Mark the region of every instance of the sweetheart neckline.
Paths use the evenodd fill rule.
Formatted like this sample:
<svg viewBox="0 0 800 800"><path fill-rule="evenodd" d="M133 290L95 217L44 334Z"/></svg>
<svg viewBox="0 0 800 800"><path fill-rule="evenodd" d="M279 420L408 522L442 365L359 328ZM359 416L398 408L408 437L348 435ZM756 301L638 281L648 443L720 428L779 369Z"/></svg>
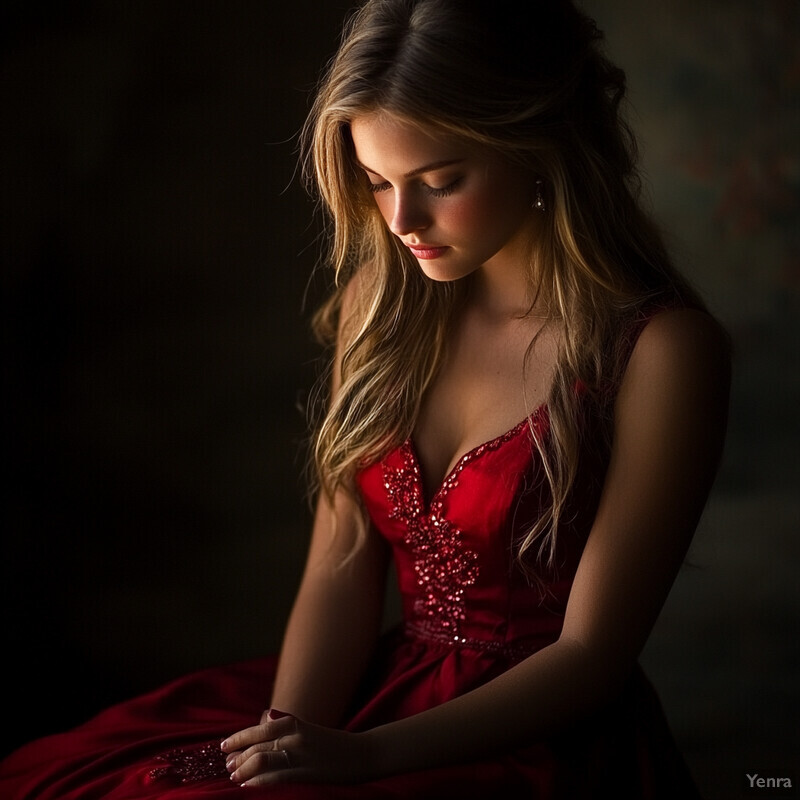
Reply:
<svg viewBox="0 0 800 800"><path fill-rule="evenodd" d="M435 502L449 489L449 485L466 465L487 451L493 450L502 445L506 439L511 440L530 424L541 417L546 420L547 403L543 402L527 416L511 428L500 434L469 449L456 459L451 466L445 473L441 480L433 485L434 489L428 500L425 484L423 466L412 434L407 438L401 447L406 450L413 463L419 491L423 506L428 511L432 508Z"/></svg>

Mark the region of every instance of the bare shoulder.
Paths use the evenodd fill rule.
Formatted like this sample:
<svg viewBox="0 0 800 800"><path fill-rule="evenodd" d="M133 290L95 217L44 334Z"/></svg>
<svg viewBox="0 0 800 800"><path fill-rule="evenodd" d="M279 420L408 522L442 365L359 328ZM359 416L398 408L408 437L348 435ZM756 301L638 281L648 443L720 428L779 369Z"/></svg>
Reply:
<svg viewBox="0 0 800 800"><path fill-rule="evenodd" d="M680 470L685 470L689 462L697 469L705 469L708 476L715 470L726 434L730 388L730 349L728 336L722 326L709 314L696 309L680 309L661 312L653 317L642 331L635 345L618 393L614 411L616 436L622 452L630 454L644 447L652 452L669 453L675 457Z"/></svg>
<svg viewBox="0 0 800 800"><path fill-rule="evenodd" d="M729 363L730 346L728 334L713 316L703 310L686 308L662 311L654 316L643 329L634 349L634 357L640 360L682 358L706 360L710 363L718 362L722 367Z"/></svg>
<svg viewBox="0 0 800 800"><path fill-rule="evenodd" d="M730 381L730 342L728 334L716 319L706 312L696 309L674 309L656 314L643 329L634 347L623 382L623 390L645 382L653 388L660 386L670 395L686 392L708 391L709 387L717 387L712 394L727 397Z"/></svg>

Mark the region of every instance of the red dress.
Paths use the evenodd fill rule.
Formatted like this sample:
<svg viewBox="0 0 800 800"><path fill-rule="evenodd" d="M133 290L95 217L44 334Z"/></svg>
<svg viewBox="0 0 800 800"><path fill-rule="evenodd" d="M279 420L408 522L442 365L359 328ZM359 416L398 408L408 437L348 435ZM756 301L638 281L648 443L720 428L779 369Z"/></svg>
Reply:
<svg viewBox="0 0 800 800"><path fill-rule="evenodd" d="M514 544L538 516L547 492L541 462L533 450L529 423L547 434L548 418L546 406L502 436L471 451L461 459L432 498L426 498L413 444L409 441L360 474L359 485L374 526L392 545L403 602L405 624L382 639L357 696L347 728L364 730L435 706L482 684L558 638L573 578L598 501L607 458L593 430L593 417L584 396L584 446L569 521L560 531L556 573L546 576L545 588L528 583L514 561ZM591 797L692 799L697 793L669 732L657 698L638 668L616 700L554 737L486 761L407 774L354 786L289 785L245 790L229 782L218 743L226 735L255 723L261 714L276 664L268 658L190 675L149 694L112 707L76 729L26 745L0 764L0 796L5 800L73 800L77 798L240 798L244 796L308 800L326 798L504 798L578 800Z"/></svg>

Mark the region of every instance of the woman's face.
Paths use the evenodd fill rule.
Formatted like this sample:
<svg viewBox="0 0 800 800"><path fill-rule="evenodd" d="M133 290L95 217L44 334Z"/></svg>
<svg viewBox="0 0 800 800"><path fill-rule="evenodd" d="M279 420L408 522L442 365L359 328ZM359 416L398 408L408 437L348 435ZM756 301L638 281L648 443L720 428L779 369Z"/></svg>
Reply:
<svg viewBox="0 0 800 800"><path fill-rule="evenodd" d="M492 151L447 135L431 134L399 117L377 112L355 118L350 125L357 160L364 172L378 208L388 227L416 257L424 273L435 281L457 280L479 269L491 270L501 265L505 268L523 269L526 265L533 212L531 179L525 171Z"/></svg>

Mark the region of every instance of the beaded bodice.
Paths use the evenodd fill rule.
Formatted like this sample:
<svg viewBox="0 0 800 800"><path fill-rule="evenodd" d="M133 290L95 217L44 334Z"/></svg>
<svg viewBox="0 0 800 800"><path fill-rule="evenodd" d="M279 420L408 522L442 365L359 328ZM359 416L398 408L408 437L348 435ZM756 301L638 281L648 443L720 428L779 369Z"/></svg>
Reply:
<svg viewBox="0 0 800 800"><path fill-rule="evenodd" d="M531 425L546 437L549 423L545 406L506 433L477 447L462 457L427 504L418 458L410 438L381 461L359 473L358 482L373 525L392 545L402 600L406 630L413 636L520 658L557 638L574 572L596 504L596 493L581 491L581 505L570 514L570 523L559 531L558 571L543 576L545 587L527 580L516 559L516 546L537 521L549 496L542 463L532 443Z"/></svg>
<svg viewBox="0 0 800 800"><path fill-rule="evenodd" d="M390 519L400 521L406 530L402 541L414 556L414 569L420 594L413 600L414 616L420 621L428 621L457 640L461 621L465 618L465 588L474 584L478 576L477 553L464 545L462 531L443 514L443 495L458 484L458 475L463 464L467 463L468 455L461 459L456 470L449 475L426 510L422 490L422 477L410 439L400 449L401 462L397 467L383 463L384 484L391 504Z"/></svg>

